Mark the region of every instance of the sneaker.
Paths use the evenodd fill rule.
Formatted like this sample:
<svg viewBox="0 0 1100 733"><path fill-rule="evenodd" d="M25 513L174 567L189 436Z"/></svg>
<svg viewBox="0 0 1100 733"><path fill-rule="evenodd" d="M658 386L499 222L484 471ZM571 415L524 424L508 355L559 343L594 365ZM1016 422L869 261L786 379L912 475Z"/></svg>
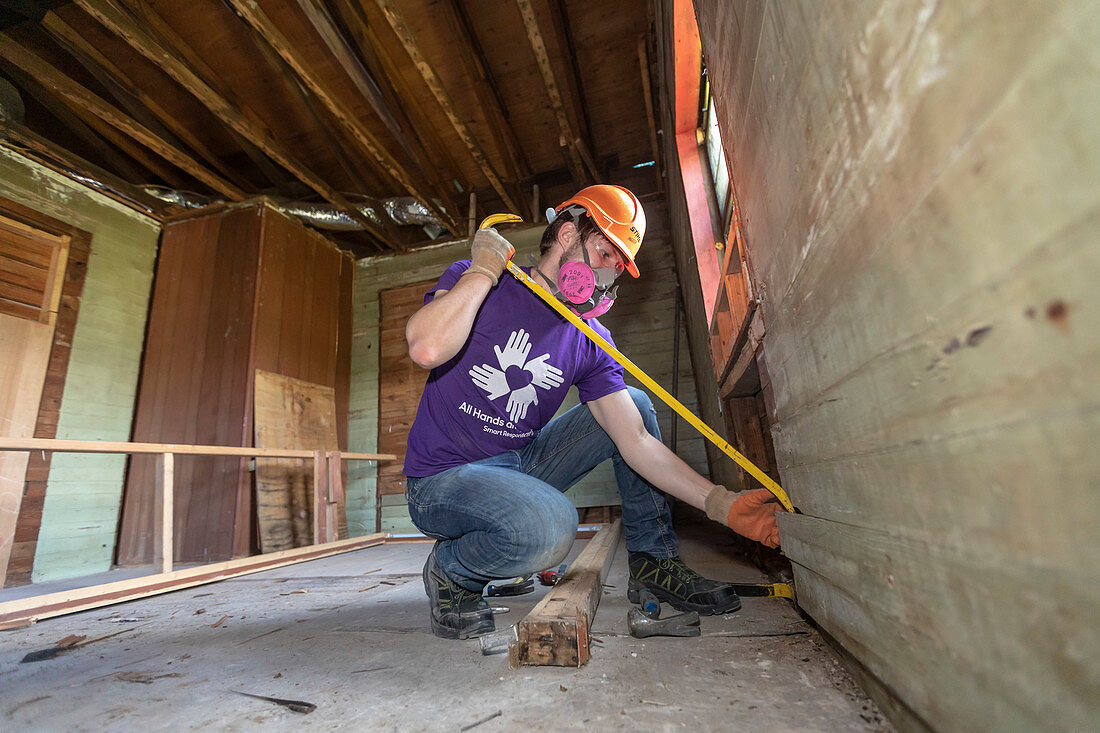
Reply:
<svg viewBox="0 0 1100 733"><path fill-rule="evenodd" d="M646 588L653 592L659 599L682 611L695 611L704 615L716 615L737 611L741 606L741 602L732 584L704 578L690 568L678 557L660 559L646 553L630 552L628 559L630 575L628 585L628 599L633 603L639 603L639 590Z"/></svg>
<svg viewBox="0 0 1100 733"><path fill-rule="evenodd" d="M430 554L423 570L424 587L429 599L432 632L440 638L463 639L479 636L495 631L495 625L491 608L481 594L463 588L448 578L436 562L436 545Z"/></svg>

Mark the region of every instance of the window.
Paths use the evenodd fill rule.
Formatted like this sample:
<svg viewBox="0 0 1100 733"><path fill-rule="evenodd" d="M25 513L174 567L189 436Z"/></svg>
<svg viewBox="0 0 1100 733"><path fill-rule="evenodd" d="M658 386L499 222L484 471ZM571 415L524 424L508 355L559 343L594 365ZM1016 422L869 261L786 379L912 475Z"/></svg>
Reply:
<svg viewBox="0 0 1100 733"><path fill-rule="evenodd" d="M53 325L60 301L62 281L68 256L70 238L66 235L58 236L46 233L14 220L0 216L0 313Z"/></svg>

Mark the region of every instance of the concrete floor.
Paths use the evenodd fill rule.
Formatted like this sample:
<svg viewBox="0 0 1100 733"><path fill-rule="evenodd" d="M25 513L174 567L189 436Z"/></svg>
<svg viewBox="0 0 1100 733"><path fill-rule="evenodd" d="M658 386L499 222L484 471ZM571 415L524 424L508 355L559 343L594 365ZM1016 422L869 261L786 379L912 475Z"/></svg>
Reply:
<svg viewBox="0 0 1100 733"><path fill-rule="evenodd" d="M367 728L403 731L463 730L475 725L478 733L518 730L610 729L614 730L885 731L893 729L787 600L747 597L738 613L704 618L702 638L633 640L626 632L626 552L620 545L594 625L594 657L584 668L509 668L506 655L481 656L477 641L438 640L430 632L420 570L431 545L425 543L392 544L41 622L22 629L0 632L0 730L218 730ZM697 539L685 538L681 555L706 575L741 582L763 582L761 575L708 535ZM23 656L73 634L94 638L124 632L40 662L20 663ZM512 611L498 618L498 629L519 620L546 590L537 586L534 594L500 601ZM305 701L317 706L307 715L235 691Z"/></svg>

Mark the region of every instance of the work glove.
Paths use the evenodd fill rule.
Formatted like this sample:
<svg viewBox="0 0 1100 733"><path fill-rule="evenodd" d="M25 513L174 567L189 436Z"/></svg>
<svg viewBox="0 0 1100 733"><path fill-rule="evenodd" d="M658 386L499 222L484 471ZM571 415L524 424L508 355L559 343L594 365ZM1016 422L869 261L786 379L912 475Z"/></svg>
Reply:
<svg viewBox="0 0 1100 733"><path fill-rule="evenodd" d="M491 279L495 285L498 281L499 277L505 268L509 257L513 251L512 245L501 235L492 228L478 229L474 236L471 250L472 254L472 263L467 271L481 274Z"/></svg>
<svg viewBox="0 0 1100 733"><path fill-rule="evenodd" d="M778 548L780 544L776 518L776 513L784 509L774 495L765 489L760 489L738 494L727 490L721 486L717 486L706 496L704 504L707 516L711 519L727 526L739 534L773 548Z"/></svg>

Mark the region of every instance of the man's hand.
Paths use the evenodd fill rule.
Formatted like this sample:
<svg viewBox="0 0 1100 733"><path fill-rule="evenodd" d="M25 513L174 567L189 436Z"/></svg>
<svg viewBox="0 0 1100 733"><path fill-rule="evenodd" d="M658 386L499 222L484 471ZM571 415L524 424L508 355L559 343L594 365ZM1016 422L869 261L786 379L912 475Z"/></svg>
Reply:
<svg viewBox="0 0 1100 733"><path fill-rule="evenodd" d="M717 485L705 499L705 509L708 517L729 527L739 534L773 548L780 546L776 517L777 512L783 511L783 507L775 496L765 489L759 489L740 494L735 494Z"/></svg>
<svg viewBox="0 0 1100 733"><path fill-rule="evenodd" d="M491 279L494 284L498 283L499 277L505 268L509 257L514 250L512 246L505 238L492 228L478 229L474 236L471 251L472 264L467 271L481 274Z"/></svg>

